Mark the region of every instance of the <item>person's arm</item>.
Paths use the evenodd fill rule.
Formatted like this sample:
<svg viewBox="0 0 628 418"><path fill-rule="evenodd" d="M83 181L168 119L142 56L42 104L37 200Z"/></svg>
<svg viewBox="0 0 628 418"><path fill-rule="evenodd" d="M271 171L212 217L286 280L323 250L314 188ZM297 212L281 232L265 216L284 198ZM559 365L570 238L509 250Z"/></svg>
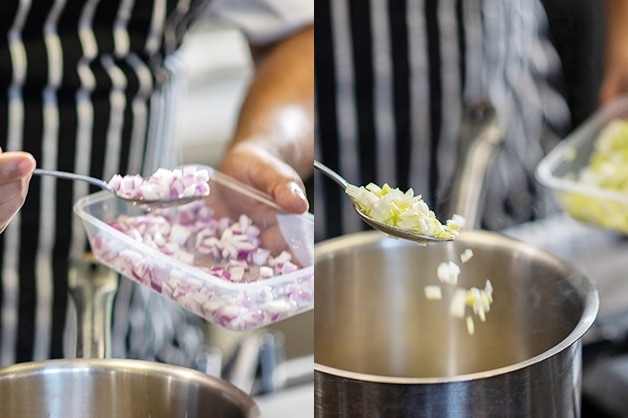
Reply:
<svg viewBox="0 0 628 418"><path fill-rule="evenodd" d="M4 231L10 222L24 204L28 190L29 182L33 171L36 165L35 161L31 154L24 152L2 152L0 149L0 232Z"/></svg>
<svg viewBox="0 0 628 418"><path fill-rule="evenodd" d="M605 71L603 81L600 90L600 104L604 104L608 102L618 95L628 93L628 0L606 0L606 28Z"/></svg>
<svg viewBox="0 0 628 418"><path fill-rule="evenodd" d="M312 174L313 167L314 145L314 28L310 26L275 44L259 48L251 47L256 67L254 76L242 106L233 138L219 166L219 170L272 196L284 210L295 213L303 213L309 208L302 179Z"/></svg>

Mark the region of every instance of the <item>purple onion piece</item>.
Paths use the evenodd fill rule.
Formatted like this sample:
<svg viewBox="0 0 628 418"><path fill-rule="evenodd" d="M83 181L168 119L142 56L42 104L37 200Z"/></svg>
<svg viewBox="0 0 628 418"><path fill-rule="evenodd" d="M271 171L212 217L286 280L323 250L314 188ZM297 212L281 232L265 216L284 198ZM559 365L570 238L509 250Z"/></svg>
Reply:
<svg viewBox="0 0 628 418"><path fill-rule="evenodd" d="M197 202L177 211L156 211L148 215L134 216L120 216L108 224L115 229L169 257L174 258L222 280L252 285L237 292L220 287L192 276L186 271L173 267L167 260L148 257L140 251L129 249L126 244L101 231L92 237L91 242L93 253L100 261L126 276L177 302L182 306L207 320L232 330L243 331L267 325L311 308L313 301L313 276L309 273L299 277L294 282L275 287L263 286L264 280L296 271L300 268L291 259L291 254L285 251L273 257L269 250L259 246L259 230L246 215L241 215L236 221L228 218L215 218L211 209L202 202ZM206 267L201 267L208 259L212 262Z"/></svg>
<svg viewBox="0 0 628 418"><path fill-rule="evenodd" d="M166 198L177 198L199 196L205 196L209 194L209 174L208 170L191 166L187 166L181 169L170 170L163 168L159 169L147 179L138 174L132 175L124 175L116 174L110 179L108 183L120 197L139 200L152 200Z"/></svg>

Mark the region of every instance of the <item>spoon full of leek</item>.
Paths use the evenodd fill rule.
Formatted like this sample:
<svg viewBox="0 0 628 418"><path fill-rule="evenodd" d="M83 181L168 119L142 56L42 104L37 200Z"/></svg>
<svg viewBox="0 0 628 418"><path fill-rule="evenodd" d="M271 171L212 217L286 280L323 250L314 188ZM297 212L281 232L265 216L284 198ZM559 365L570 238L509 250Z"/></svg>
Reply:
<svg viewBox="0 0 628 418"><path fill-rule="evenodd" d="M393 189L386 185L380 187L371 183L365 187L356 186L350 183L339 174L322 163L315 160L314 167L341 187L352 199L354 208L361 219L373 228L381 231L393 237L410 240L422 244L444 242L454 240L464 224L464 218L455 214L445 225L441 224L419 195L415 197L411 190L404 193L397 189Z"/></svg>

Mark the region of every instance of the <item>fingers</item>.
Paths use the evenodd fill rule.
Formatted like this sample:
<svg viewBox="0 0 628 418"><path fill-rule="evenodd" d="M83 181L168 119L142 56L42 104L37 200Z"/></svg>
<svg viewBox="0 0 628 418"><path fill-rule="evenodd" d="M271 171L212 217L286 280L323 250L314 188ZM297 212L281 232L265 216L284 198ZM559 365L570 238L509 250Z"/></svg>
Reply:
<svg viewBox="0 0 628 418"><path fill-rule="evenodd" d="M305 212L309 209L309 205L303 186L294 181L288 181L284 180L276 185L272 193L275 200L280 207L290 213L300 214Z"/></svg>
<svg viewBox="0 0 628 418"><path fill-rule="evenodd" d="M628 62L628 58L627 59L616 61L615 64L609 64L607 68L599 90L598 96L599 104L603 105L607 104L620 95L626 94L628 91L628 71L626 70Z"/></svg>
<svg viewBox="0 0 628 418"><path fill-rule="evenodd" d="M34 158L29 153L23 152L5 152L0 154L0 232L4 231L7 225L24 204L28 191L28 187L31 176L36 164Z"/></svg>
<svg viewBox="0 0 628 418"><path fill-rule="evenodd" d="M287 212L299 214L306 212L309 207L305 192L305 187L301 179L293 168L262 148L247 144L243 144L230 149L221 163L219 170L228 175L270 195L281 208Z"/></svg>

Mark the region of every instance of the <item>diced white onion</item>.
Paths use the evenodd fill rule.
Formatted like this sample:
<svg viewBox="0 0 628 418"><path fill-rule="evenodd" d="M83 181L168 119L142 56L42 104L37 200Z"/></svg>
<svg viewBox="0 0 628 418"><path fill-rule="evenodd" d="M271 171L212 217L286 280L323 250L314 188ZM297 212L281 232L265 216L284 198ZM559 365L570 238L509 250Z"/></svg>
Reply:
<svg viewBox="0 0 628 418"><path fill-rule="evenodd" d="M442 299L442 291L440 286L434 285L429 285L424 288L426 298L432 300L438 300Z"/></svg>
<svg viewBox="0 0 628 418"><path fill-rule="evenodd" d="M472 307L474 312L482 321L486 321L486 315L490 310L490 306L493 301L492 293L493 291L492 286L489 280L486 280L485 289L480 289L473 287L467 290L467 304Z"/></svg>
<svg viewBox="0 0 628 418"><path fill-rule="evenodd" d="M452 284L457 284L459 275L460 275L460 270L459 266L455 263L451 261L446 261L448 262L443 262L438 265L437 270L437 276L441 282Z"/></svg>
<svg viewBox="0 0 628 418"><path fill-rule="evenodd" d="M459 266L455 263L451 261L444 261L439 264L437 268L437 276L440 282L455 286L454 294L449 301L449 313L452 317L461 318L465 318L465 312L467 306L471 308L473 312L482 322L486 321L486 314L490 311L490 307L493 301L493 288L491 282L487 279L483 290L473 287L466 289L459 286L461 271ZM442 288L437 285L428 285L424 287L425 297L434 300L439 300L443 298ZM468 334L473 335L475 331L475 323L472 316L466 314L466 323ZM463 263L469 262L473 255L473 250L467 249L460 254L460 258Z"/></svg>
<svg viewBox="0 0 628 418"><path fill-rule="evenodd" d="M422 199L421 195L414 195L412 188L404 192L397 188L393 189L387 183L381 187L373 183L369 183L365 186L359 186L350 185L344 190L356 203L359 210L366 215L379 222L414 233L426 235L438 238L452 239L457 237L465 222L464 216L455 215L443 225L436 217L434 213Z"/></svg>
<svg viewBox="0 0 628 418"><path fill-rule="evenodd" d="M473 256L474 255L472 250L471 249L467 249L462 253L460 254L460 258L462 263L465 263L469 261Z"/></svg>
<svg viewBox="0 0 628 418"><path fill-rule="evenodd" d="M454 293L454 294L450 303L449 311L452 316L459 318L463 318L465 314L466 300L466 291L461 288L457 288Z"/></svg>
<svg viewBox="0 0 628 418"><path fill-rule="evenodd" d="M564 178L577 180L575 186L564 190L560 190L559 199L567 212L574 218L595 225L628 233L628 224L627 207L624 197L628 192L628 119L624 117L610 120L593 139L593 149L585 166L566 174ZM578 152L568 149L562 158L569 160L570 154ZM596 189L597 193L593 194L588 191Z"/></svg>
<svg viewBox="0 0 628 418"><path fill-rule="evenodd" d="M473 318L471 316L467 316L466 318L466 322L467 332L470 334L468 335L473 335L475 331L475 327Z"/></svg>

